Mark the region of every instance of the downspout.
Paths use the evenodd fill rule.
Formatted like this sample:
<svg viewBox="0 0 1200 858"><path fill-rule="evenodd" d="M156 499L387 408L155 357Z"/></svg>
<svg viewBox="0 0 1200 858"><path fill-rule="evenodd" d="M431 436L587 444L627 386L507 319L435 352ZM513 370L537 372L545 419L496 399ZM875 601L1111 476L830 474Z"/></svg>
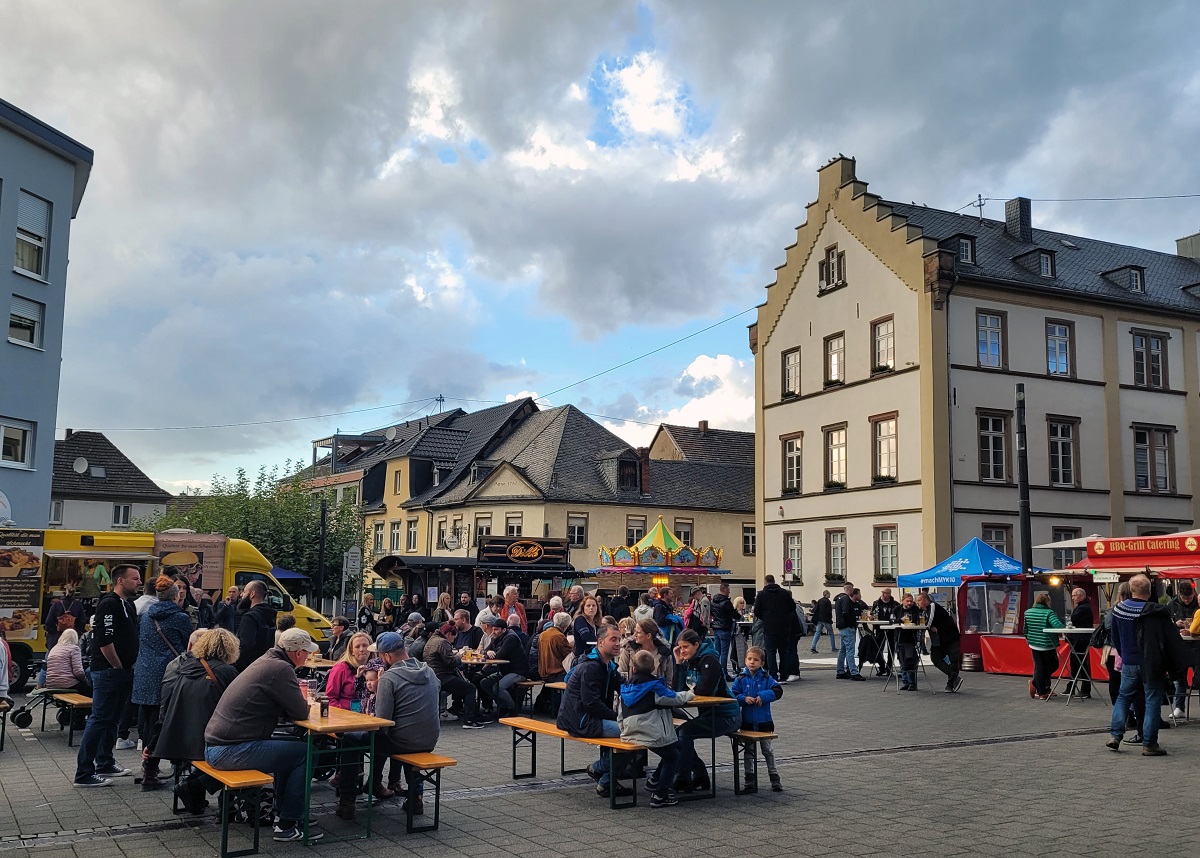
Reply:
<svg viewBox="0 0 1200 858"><path fill-rule="evenodd" d="M949 481L950 520L949 525L951 551L956 550L955 527L955 464L953 438L955 398L952 377L952 354L951 343L952 329L950 314L950 300L952 291L958 282L957 259L953 268L953 279L946 292L944 306L947 324L946 336L947 340L946 358L947 378Z"/></svg>

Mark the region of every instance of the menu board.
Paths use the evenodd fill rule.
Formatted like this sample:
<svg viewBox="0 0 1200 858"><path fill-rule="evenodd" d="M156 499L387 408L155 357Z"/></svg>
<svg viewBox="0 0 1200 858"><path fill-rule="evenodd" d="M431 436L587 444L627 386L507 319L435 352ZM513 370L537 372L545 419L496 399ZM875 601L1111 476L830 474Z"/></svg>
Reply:
<svg viewBox="0 0 1200 858"><path fill-rule="evenodd" d="M37 636L44 548L44 533L39 530L6 530L0 532L0 628L9 640L32 640Z"/></svg>
<svg viewBox="0 0 1200 858"><path fill-rule="evenodd" d="M1018 609L1020 592L1019 589L1013 589L1009 591L1003 619L1003 634L1015 634L1019 613Z"/></svg>

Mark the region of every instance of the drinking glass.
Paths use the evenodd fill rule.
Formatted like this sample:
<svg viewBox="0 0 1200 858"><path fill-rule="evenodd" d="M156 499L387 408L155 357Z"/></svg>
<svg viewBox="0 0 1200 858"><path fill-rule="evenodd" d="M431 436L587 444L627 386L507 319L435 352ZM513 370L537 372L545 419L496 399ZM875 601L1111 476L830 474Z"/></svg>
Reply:
<svg viewBox="0 0 1200 858"><path fill-rule="evenodd" d="M700 678L699 672L693 669L687 671L686 678L686 684L689 690L693 691L698 683Z"/></svg>

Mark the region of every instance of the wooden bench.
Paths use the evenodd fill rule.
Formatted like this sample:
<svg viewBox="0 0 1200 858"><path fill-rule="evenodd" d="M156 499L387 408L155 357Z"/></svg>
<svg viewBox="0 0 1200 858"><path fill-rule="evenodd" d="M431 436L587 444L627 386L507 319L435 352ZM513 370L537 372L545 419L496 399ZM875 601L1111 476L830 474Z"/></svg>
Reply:
<svg viewBox="0 0 1200 858"><path fill-rule="evenodd" d="M760 741L777 739L777 733L746 730L740 730L729 735L732 743L734 775L734 795L742 795L747 793L742 784L742 763L744 755L748 754L752 764L752 775L756 783L758 778L758 762L757 745Z"/></svg>
<svg viewBox="0 0 1200 858"><path fill-rule="evenodd" d="M519 712L523 709L525 700L527 695L530 702L530 709L533 710L534 695L534 691L544 684L541 680L526 679L517 682L514 687L517 691L515 703L516 703L516 711Z"/></svg>
<svg viewBox="0 0 1200 858"><path fill-rule="evenodd" d="M259 853L260 844L260 822L258 807L262 787L272 785L274 781L273 776L256 770L224 770L215 768L204 761L192 761L191 765L198 771L220 783L221 787L218 811L221 822L221 858L235 858ZM235 851L228 851L228 839L231 811L231 794L249 790L252 807L253 827L253 848Z"/></svg>
<svg viewBox="0 0 1200 858"><path fill-rule="evenodd" d="M52 695L55 705L67 711L69 731L68 742L69 747L73 747L74 723L74 714L76 709L92 709L92 698L73 692L67 693L56 693ZM43 731L44 727L44 711L43 713ZM60 720L60 731L62 725Z"/></svg>
<svg viewBox="0 0 1200 858"><path fill-rule="evenodd" d="M411 833L438 830L440 822L440 807L441 773L442 769L458 765L456 759L432 753L407 753L392 755L391 759L406 766L406 779L408 786L406 808L406 832ZM428 783L433 786L434 798L433 824L419 827L414 825L416 803L421 794L417 788L420 783Z"/></svg>
<svg viewBox="0 0 1200 858"><path fill-rule="evenodd" d="M600 748L602 754L607 761L610 775L609 801L611 810L637 806L637 782L636 769L633 769L631 801L623 803L616 802L619 784L618 773L618 760L623 756L647 750L645 746L624 741L618 738L590 738L573 736L550 722L524 717L506 717L500 719L500 723L511 728L513 732L512 758L514 780L536 777L537 759L537 735L560 739L560 770L563 775L585 772L587 768L567 770L565 762L565 747L568 740ZM518 746L528 744L531 750L531 767L529 772L519 773L517 769Z"/></svg>

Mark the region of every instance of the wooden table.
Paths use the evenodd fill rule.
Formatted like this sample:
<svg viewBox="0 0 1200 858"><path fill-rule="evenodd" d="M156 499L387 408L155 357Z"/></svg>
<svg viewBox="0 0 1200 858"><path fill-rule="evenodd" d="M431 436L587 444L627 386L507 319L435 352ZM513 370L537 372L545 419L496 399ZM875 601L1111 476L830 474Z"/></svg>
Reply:
<svg viewBox="0 0 1200 858"><path fill-rule="evenodd" d="M309 658L303 666L315 670L329 670L339 662L320 658Z"/></svg>
<svg viewBox="0 0 1200 858"><path fill-rule="evenodd" d="M319 717L318 704L311 704L309 717L291 722L306 731L306 767L303 829L304 835L303 844L308 846L311 816L311 786L316 757L331 754L337 759L344 752L366 753L368 761L368 775L367 804L363 837L370 837L371 831L373 801L372 776L374 765L375 735L377 731L394 726L394 721L330 706L328 717ZM312 737L318 735L343 734L352 732L364 732L368 734L368 742L364 745L349 745L343 744L334 750L317 750Z"/></svg>
<svg viewBox="0 0 1200 858"><path fill-rule="evenodd" d="M679 796L680 802L712 798L716 797L716 737L715 733L716 717L716 706L732 702L736 704L736 699L729 697L696 695L684 708L695 706L694 707L707 710L710 724L710 733L714 734L710 738L711 751L710 772L710 790L705 793L692 793Z"/></svg>

